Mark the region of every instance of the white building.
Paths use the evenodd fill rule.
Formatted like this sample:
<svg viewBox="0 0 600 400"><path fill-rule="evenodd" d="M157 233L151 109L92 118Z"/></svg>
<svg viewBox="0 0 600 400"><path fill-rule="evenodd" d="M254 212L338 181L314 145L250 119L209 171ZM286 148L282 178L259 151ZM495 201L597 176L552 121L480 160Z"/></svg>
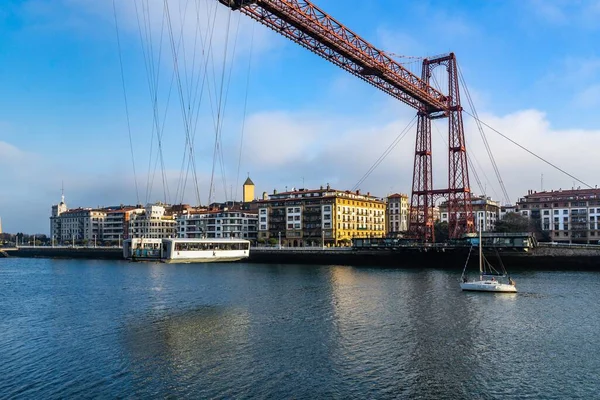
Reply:
<svg viewBox="0 0 600 400"><path fill-rule="evenodd" d="M409 219L408 210L409 210L408 197L406 194L393 194L387 197L386 215L387 217L387 230L388 234L397 234L400 232L406 232L408 229L408 217Z"/></svg>
<svg viewBox="0 0 600 400"><path fill-rule="evenodd" d="M493 200L489 197L483 196L472 196L471 201L473 212L474 222L477 232L482 225L483 227L483 231L494 231L498 220L500 216L500 207L499 202ZM449 222L449 215L447 205L443 202L440 206L440 222Z"/></svg>
<svg viewBox="0 0 600 400"><path fill-rule="evenodd" d="M67 211L67 206L64 197L64 192L61 195L61 202L58 204L52 206L52 211L50 219L50 236L54 242L54 240L58 241L62 241L62 219L60 218L61 214Z"/></svg>
<svg viewBox="0 0 600 400"><path fill-rule="evenodd" d="M129 238L169 238L176 237L176 222L173 215L167 215L165 206L161 204L148 204L145 208L143 213L136 214L136 213L131 214L131 218L129 222Z"/></svg>
<svg viewBox="0 0 600 400"><path fill-rule="evenodd" d="M557 242L596 243L600 240L600 189L578 189L536 192L531 190L517 202L518 212L535 221L539 221L539 225L542 231L547 232L550 240Z"/></svg>
<svg viewBox="0 0 600 400"><path fill-rule="evenodd" d="M177 217L177 225L178 237L183 238L241 238L253 241L257 239L258 223L258 218L257 213L243 210L221 210L217 211L203 211L186 213Z"/></svg>
<svg viewBox="0 0 600 400"><path fill-rule="evenodd" d="M103 223L106 216L106 212L102 210L96 210L89 208L78 208L76 209L68 210L61 213L56 219L60 228L60 233L56 236L51 237L54 241L61 242L96 241L101 240L102 236Z"/></svg>

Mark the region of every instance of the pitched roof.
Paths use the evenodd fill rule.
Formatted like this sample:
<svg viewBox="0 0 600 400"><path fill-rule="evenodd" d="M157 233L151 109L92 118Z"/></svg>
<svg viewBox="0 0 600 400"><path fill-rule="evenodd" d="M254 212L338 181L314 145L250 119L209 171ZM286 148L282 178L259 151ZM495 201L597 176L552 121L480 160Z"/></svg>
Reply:
<svg viewBox="0 0 600 400"><path fill-rule="evenodd" d="M252 180L251 180L249 176L245 181L243 185L244 186L250 185L254 186L254 184Z"/></svg>

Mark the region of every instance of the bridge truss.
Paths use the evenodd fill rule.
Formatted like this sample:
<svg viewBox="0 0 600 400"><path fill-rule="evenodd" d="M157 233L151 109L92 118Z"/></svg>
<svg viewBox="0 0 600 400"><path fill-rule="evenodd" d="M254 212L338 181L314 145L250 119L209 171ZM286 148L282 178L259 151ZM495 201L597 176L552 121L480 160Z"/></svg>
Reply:
<svg viewBox="0 0 600 400"><path fill-rule="evenodd" d="M411 236L430 242L435 241L433 212L436 199L443 197L447 200L450 238L457 238L464 233L474 231L473 217L459 87L456 58L453 53L429 59L424 59L420 78L409 71L384 52L376 48L307 0L216 0L233 10L238 10L388 94L416 109L418 117L409 226ZM431 130L432 120L447 118L449 144L448 189L432 189L432 159ZM446 68L448 79L447 93L443 93L430 85L433 70L438 67Z"/></svg>

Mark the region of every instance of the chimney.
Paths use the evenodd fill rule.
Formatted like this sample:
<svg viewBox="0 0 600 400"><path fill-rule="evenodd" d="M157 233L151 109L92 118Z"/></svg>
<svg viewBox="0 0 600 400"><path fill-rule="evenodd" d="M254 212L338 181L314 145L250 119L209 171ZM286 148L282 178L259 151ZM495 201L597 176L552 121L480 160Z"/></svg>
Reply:
<svg viewBox="0 0 600 400"><path fill-rule="evenodd" d="M277 190L275 188L273 191L274 196L275 195L277 194Z"/></svg>
<svg viewBox="0 0 600 400"><path fill-rule="evenodd" d="M328 182L326 187L328 191L329 189L330 191L330 185Z"/></svg>

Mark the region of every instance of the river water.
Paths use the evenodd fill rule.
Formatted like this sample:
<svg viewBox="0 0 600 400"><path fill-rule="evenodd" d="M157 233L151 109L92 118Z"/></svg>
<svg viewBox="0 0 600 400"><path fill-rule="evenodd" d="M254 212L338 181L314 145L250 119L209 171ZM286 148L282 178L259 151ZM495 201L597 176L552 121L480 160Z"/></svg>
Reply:
<svg viewBox="0 0 600 400"><path fill-rule="evenodd" d="M600 274L587 272L520 272L514 275L520 294L461 293L458 281L460 269L451 271L332 266L228 264L171 265L125 262L0 258L0 399L127 398L264 398L275 399L366 398L447 399L587 399L600 397Z"/></svg>

